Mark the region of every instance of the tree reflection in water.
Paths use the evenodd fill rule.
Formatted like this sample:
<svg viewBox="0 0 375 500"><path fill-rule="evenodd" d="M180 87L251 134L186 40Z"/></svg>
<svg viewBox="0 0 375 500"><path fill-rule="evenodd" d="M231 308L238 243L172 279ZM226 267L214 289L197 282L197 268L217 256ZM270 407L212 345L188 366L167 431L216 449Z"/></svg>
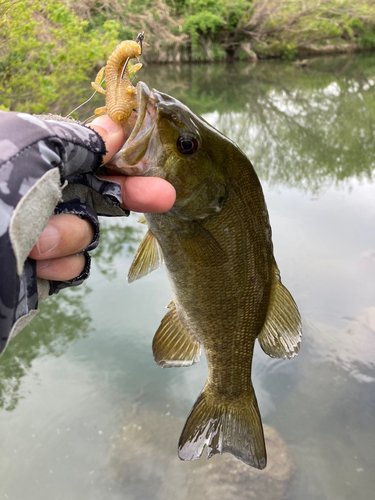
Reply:
<svg viewBox="0 0 375 500"><path fill-rule="evenodd" d="M137 76L151 87L173 95L199 114L203 114L208 120L237 143L249 156L262 180L269 183L297 187L313 193L332 185L347 183L354 179L374 179L375 143L374 139L375 79L375 56L357 56L313 59L309 61L306 68L296 68L292 63L272 62L209 65L148 67ZM32 365L33 360L46 354L61 355L69 343L88 335L93 326L84 300L90 290L87 284L80 288L66 290L42 303L40 312L28 327L10 344L0 362L0 407L11 411L17 405L21 380ZM141 238L142 228L135 228L125 219L101 219L101 243L93 254L95 266L109 280L116 275L115 258L125 252L134 252L135 245ZM81 118L88 117L91 113L88 105L80 110ZM102 95L93 100L93 109L101 105Z"/></svg>
<svg viewBox="0 0 375 500"><path fill-rule="evenodd" d="M202 114L216 127L240 146L249 157L261 178L271 184L280 184L316 192L325 187L341 183L352 177L373 179L375 144L374 138L375 78L375 57L364 56L346 57L310 59L306 68L299 68L290 63L268 61L255 64L225 64L192 66L149 68L138 76L148 84L179 99L197 113Z"/></svg>
<svg viewBox="0 0 375 500"><path fill-rule="evenodd" d="M40 304L40 311L26 328L14 339L10 342L0 361L0 407L6 410L14 410L20 398L20 387L22 379L30 369L34 360L48 354L58 357L64 352L68 344L74 340L84 338L88 333L92 326L90 317L84 303L84 296L90 293L90 288L85 284L80 287L63 290L60 294L49 297L46 301Z"/></svg>
<svg viewBox="0 0 375 500"><path fill-rule="evenodd" d="M137 246L141 239L143 233L141 227L135 227L129 224L128 219L108 218L100 217L100 244L91 254L98 269L106 278L111 279L116 278L116 269L114 261L116 257L122 254L134 254Z"/></svg>
<svg viewBox="0 0 375 500"><path fill-rule="evenodd" d="M86 282L82 286L65 289L58 294L50 297L40 305L40 311L26 328L14 339L10 342L0 361L0 408L10 411L14 409L21 398L20 389L22 379L32 367L33 361L46 355L52 355L57 357L64 353L69 343L86 337L94 327L85 300L92 290ZM94 264L97 268L108 280L117 276L114 261L117 256L124 253L134 253L136 243L140 241L142 234L142 229L137 227L129 226L127 219L111 219L101 218L101 238L99 247L92 253Z"/></svg>

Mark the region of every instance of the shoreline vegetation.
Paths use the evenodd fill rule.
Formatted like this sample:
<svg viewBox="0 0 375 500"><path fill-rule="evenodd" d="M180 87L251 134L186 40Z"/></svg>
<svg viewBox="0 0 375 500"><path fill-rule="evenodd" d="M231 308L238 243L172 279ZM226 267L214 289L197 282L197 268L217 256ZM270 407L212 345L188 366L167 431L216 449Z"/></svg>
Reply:
<svg viewBox="0 0 375 500"><path fill-rule="evenodd" d="M92 26L100 26L105 19L114 19L121 22L120 31L122 40L134 36L134 32L145 31L150 47L145 53L144 59L149 63L178 62L207 62L231 60L254 60L268 58L280 58L293 60L299 57L366 51L375 48L375 5L373 0L136 0L83 0L73 5L80 18L89 20ZM65 0L69 5L74 0Z"/></svg>
<svg viewBox="0 0 375 500"><path fill-rule="evenodd" d="M27 111L36 113L51 110L51 103L66 101L74 85L77 90L82 82L87 82L93 72L103 66L109 55L119 41L134 38L138 32L144 31L147 44L142 57L143 64L218 62L239 60L249 62L270 58L280 58L294 61L312 56L373 51L375 47L375 2L371 0L79 0L0 0L0 109Z"/></svg>

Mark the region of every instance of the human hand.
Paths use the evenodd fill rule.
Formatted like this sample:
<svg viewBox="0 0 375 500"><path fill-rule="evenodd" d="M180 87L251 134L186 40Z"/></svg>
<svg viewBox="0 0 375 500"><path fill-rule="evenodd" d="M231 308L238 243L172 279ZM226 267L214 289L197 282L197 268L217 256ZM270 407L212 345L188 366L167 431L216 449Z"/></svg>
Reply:
<svg viewBox="0 0 375 500"><path fill-rule="evenodd" d="M61 214L52 216L28 257L37 260L37 276L44 279L58 281L64 281L72 279L81 274L85 265L85 257L81 252L92 242L94 235L94 230L91 223L87 220L71 214ZM160 178L144 177L131 177L120 175L111 175L110 179L120 184L124 208L134 211L151 213L168 211L175 201L175 191L172 185ZM95 119L89 126L102 136L108 152L103 159L103 164L109 161L120 148L125 140L125 135L121 126L111 121L108 116L104 115Z"/></svg>

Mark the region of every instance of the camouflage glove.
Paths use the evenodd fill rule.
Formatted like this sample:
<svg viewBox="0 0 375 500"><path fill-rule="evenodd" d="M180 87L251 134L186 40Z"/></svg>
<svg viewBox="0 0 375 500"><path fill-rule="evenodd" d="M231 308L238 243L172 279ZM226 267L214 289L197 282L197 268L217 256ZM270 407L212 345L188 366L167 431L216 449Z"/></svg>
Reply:
<svg viewBox="0 0 375 500"><path fill-rule="evenodd" d="M39 301L67 286L80 284L89 274L90 258L86 252L86 266L81 276L66 282L50 282L36 278L36 262L27 257L51 216L58 213L74 213L93 222L95 235L94 240L85 251L95 248L98 242L99 230L97 215L128 215L128 211L121 209L121 189L117 183L98 179L94 173L100 166L106 150L102 138L94 131L75 122L44 120L27 114L0 112L0 354L7 344L36 314Z"/></svg>

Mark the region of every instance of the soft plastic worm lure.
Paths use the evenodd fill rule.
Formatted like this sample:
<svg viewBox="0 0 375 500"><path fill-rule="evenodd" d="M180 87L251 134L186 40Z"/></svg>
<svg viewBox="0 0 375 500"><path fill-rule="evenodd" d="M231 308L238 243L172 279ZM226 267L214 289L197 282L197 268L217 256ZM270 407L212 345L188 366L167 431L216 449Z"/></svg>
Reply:
<svg viewBox="0 0 375 500"><path fill-rule="evenodd" d="M95 81L90 84L96 91L106 95L106 106L95 109L95 116L106 114L114 121L118 123L123 123L127 121L137 103L135 87L131 84L130 74L139 70L143 65L139 63L128 69L128 60L139 57L142 53L142 49L143 33L139 33L135 41L123 41L117 46L109 58L106 65L98 72ZM105 73L106 90L101 86Z"/></svg>

